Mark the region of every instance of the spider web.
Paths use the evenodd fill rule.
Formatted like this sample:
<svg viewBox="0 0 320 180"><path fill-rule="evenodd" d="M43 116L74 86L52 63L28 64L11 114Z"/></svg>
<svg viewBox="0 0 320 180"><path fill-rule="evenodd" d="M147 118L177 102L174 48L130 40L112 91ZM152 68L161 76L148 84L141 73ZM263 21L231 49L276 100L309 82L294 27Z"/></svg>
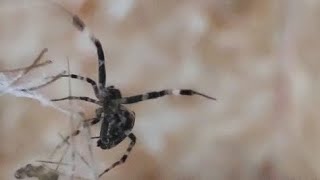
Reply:
<svg viewBox="0 0 320 180"><path fill-rule="evenodd" d="M47 49L43 49L39 55L33 62L30 66L9 70L0 70L0 96L7 95L12 95L16 97L24 97L33 99L39 101L42 105L53 108L61 112L69 115L71 133L81 125L74 126L74 122L80 119L80 121L84 119L82 115L78 113L74 113L72 109L73 106L72 101L69 101L69 109L62 108L51 102L47 97L36 91L28 91L27 89L36 89L50 84L54 78L43 78L41 77L35 78L24 83L22 80L28 77L28 73L42 67L49 65L52 61L45 61L39 64L39 62L42 57L47 51ZM37 161L43 163L39 166L32 164L28 164L28 165L17 170L15 174L16 178L21 179L31 174L31 177L37 177L40 179L54 180L60 176L71 176L71 179L88 179L80 176L75 175L76 164L79 164L76 161L76 157L80 157L80 159L88 168L91 172L93 178L88 178L91 179L97 179L97 172L94 167L94 162L92 149L90 141L91 141L91 131L88 125L87 131L84 131L85 133L89 154L90 164L79 152L71 135L70 142L63 142L62 147L67 143L67 147L61 152L60 160L58 162L50 161ZM61 165L73 167L71 171L61 172L57 170ZM67 159L67 161L71 161L71 164L63 162L68 151L71 145L71 160ZM71 83L69 78L69 95L72 95L71 90ZM54 169L45 164L56 164L56 168ZM48 158L50 159L55 155L56 151ZM70 72L69 67L69 62L68 65L68 72ZM64 138L61 139L64 141Z"/></svg>
<svg viewBox="0 0 320 180"><path fill-rule="evenodd" d="M53 108L69 116L70 122L70 131L72 131L81 125L74 126L74 122L81 121L84 119L79 113L75 113L75 105L70 102L69 106L67 108L59 106L58 103L51 102L49 97L41 93L37 90L55 81L54 78L59 74L63 73L61 68L60 72L52 74L52 72L48 72L49 66L52 62L48 60L40 62L43 57L48 50L47 49L43 49L31 64L26 67L20 67L16 69L0 69L0 96L9 95L19 97L29 98L38 101L40 104L49 108ZM91 146L91 132L88 127L87 130L83 133L85 137L85 141L88 148L89 155L85 158L79 153L78 147L72 136L68 142L63 142L63 144L67 144L66 150L59 151L55 157L59 155L59 161L50 160L38 161L41 163L40 167L31 162L31 166L20 168L20 173L36 172L36 177L40 179L47 174L42 173L51 173L55 172L62 176L72 177L70 179L97 179L97 175ZM87 168L90 172L89 178L84 178L74 173L76 173L75 169L78 169L79 163L78 158L82 164L86 164ZM37 73L37 77L29 74L35 71L39 71L42 73ZM45 167L46 171L36 171L41 167ZM69 95L71 95L71 85L69 79ZM49 165L56 164L56 168L53 168ZM90 159L90 163L86 163L86 159ZM69 153L71 157L66 157ZM51 4L48 1L46 5ZM70 26L72 26L72 22L70 22ZM64 169L60 169L62 165ZM49 177L45 179L51 180ZM67 73L70 73L69 68ZM43 158L47 160L47 157Z"/></svg>
<svg viewBox="0 0 320 180"><path fill-rule="evenodd" d="M39 55L33 62L30 66L9 70L0 70L0 96L6 95L9 94L18 97L25 97L33 99L39 101L42 105L51 107L68 114L68 111L65 110L57 106L49 100L49 99L38 92L34 91L22 91L22 89L33 87L46 82L46 81L43 77L33 78L31 81L30 79L26 82L18 83L22 80L27 76L29 72L41 67L45 66L51 63L52 62L48 60L42 63L38 63L41 59L43 55L47 52L47 49L43 49ZM18 74L16 75L11 75L13 74Z"/></svg>

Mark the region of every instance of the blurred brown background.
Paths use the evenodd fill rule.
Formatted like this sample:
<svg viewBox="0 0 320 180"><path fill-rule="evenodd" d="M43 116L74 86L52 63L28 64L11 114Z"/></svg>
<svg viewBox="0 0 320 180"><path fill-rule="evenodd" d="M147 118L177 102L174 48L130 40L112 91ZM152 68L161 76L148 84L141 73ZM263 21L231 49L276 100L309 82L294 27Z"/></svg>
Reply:
<svg viewBox="0 0 320 180"><path fill-rule="evenodd" d="M115 85L127 96L149 91L170 88L191 88L215 97L219 100L215 103L200 97L168 97L127 106L136 112L136 124L134 128L138 141L126 163L106 174L102 179L169 180L255 179L320 179L319 107L320 103L319 87L319 57L320 1L308 0L303 1L295 0L188 0L184 1L156 0L69 0L59 2L62 6L81 17L90 29L102 42L107 58L107 77L108 85ZM0 0L0 69L11 69L29 65L44 47L49 49L44 59L53 59L53 64L36 70L24 78L25 82L49 76L67 69L66 58L70 60L71 72L97 79L97 62L95 50L90 41L73 27L69 16L58 7L44 1L12 1ZM14 172L19 168L40 159L46 159L51 151L61 140L57 133L69 134L69 117L53 108L42 106L38 101L7 94L0 97L0 179L14 179ZM108 152L94 147L95 166L99 172L120 158L129 142L127 140ZM38 92L49 98L68 96L68 87L67 80L60 80ZM72 80L72 94L93 96L90 86L76 80ZM87 118L94 116L95 105L74 101L73 105L85 112ZM69 107L68 102L58 102L57 105L63 108ZM87 170L83 165L82 172L83 177L88 177ZM94 128L93 134L98 134L98 128ZM93 147L97 144L92 140Z"/></svg>

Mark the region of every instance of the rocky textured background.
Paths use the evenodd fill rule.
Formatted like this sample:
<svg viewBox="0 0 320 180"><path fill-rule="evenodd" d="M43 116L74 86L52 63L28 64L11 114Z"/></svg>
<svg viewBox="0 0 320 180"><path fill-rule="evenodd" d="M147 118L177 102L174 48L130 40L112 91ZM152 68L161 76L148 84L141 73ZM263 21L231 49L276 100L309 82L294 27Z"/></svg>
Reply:
<svg viewBox="0 0 320 180"><path fill-rule="evenodd" d="M216 97L219 101L213 102L200 97L169 97L127 106L136 112L136 124L133 132L138 136L138 141L126 164L119 167L105 175L102 179L149 179L195 180L220 179L320 179L319 107L320 103L319 87L319 26L320 5L318 1L308 0L304 1L292 0L277 1L273 0L189 0L185 1L127 0L70 0L59 2L62 6L81 17L90 29L101 41L106 52L108 84L118 87L128 96L148 91L169 88L191 88ZM22 80L26 82L44 78L67 69L66 59L70 60L71 73L97 78L97 63L95 49L86 37L72 26L69 15L58 7L45 1L12 1L0 0L0 70L28 66L44 47L50 49L43 59L51 59L53 64L35 70ZM52 108L43 106L37 101L3 93L0 97L0 179L14 179L13 173L19 168L40 159L46 159L52 150L61 140L57 133L68 134L69 128L69 116ZM103 151L94 147L95 161L94 165L99 172L119 158L125 150L128 140L110 151ZM68 96L68 80L61 80L37 92L49 98ZM72 84L72 95L93 95L90 86L75 80ZM86 103L74 102L73 107L82 110L88 119L94 115L95 106ZM91 171L77 163L77 173L88 178ZM76 147L79 151L86 148L84 141L79 140ZM60 102L56 105L62 108L70 108L69 102ZM94 127L93 134L97 134L98 130Z"/></svg>

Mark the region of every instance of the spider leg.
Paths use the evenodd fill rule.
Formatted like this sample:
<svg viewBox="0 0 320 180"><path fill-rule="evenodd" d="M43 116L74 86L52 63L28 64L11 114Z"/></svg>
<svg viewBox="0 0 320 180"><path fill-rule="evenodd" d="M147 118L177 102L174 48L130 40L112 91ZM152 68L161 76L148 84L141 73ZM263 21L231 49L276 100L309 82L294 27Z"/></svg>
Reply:
<svg viewBox="0 0 320 180"><path fill-rule="evenodd" d="M21 89L21 91L30 91L35 90L48 85L52 83L61 78L65 77L69 77L71 78L80 80L88 83L91 84L92 87L96 96L98 97L99 91L99 90L95 81L90 78L84 77L79 75L73 74L67 75L69 74L65 74L65 72L63 72L51 77L47 77L46 79L51 79L51 80L43 84L36 87L34 87L26 89Z"/></svg>
<svg viewBox="0 0 320 180"><path fill-rule="evenodd" d="M96 48L98 59L99 78L99 84L100 88L105 87L106 82L106 78L105 61L105 57L103 49L101 43L93 34L89 33L90 38ZM89 32L86 28L84 23L78 16L73 14L73 24L78 30L82 32L85 31Z"/></svg>
<svg viewBox="0 0 320 180"><path fill-rule="evenodd" d="M63 77L69 77L71 78L80 80L88 83L91 84L92 87L96 96L98 97L99 91L99 90L95 81L90 78L81 76L80 75L72 74L69 75L65 74L67 75L63 74L65 75L60 75L61 79Z"/></svg>
<svg viewBox="0 0 320 180"><path fill-rule="evenodd" d="M33 87L25 89L19 89L17 90L24 91L33 91L39 89L48 85L54 82L60 78L60 76L66 73L64 70L63 72L62 72L57 75L51 77L47 77L46 79L50 79L50 80L40 85Z"/></svg>
<svg viewBox="0 0 320 180"><path fill-rule="evenodd" d="M100 122L103 118L102 114L101 116L97 118L93 118L85 120L84 121L84 122L88 121L90 122L86 125L92 126L98 123L99 122ZM70 135L66 137L64 141L68 141L68 139L72 136L76 136L82 131L83 127L81 128L79 128L76 130Z"/></svg>
<svg viewBox="0 0 320 180"><path fill-rule="evenodd" d="M77 97L79 96L69 96L67 97L55 99L51 99L51 101L55 101L70 100L80 100L84 101L89 102L100 105L99 101L96 100L88 97L82 96Z"/></svg>
<svg viewBox="0 0 320 180"><path fill-rule="evenodd" d="M73 131L71 134L71 135L66 136L61 143L58 144L53 151L50 156L51 157L61 148L67 143L67 144L70 142L68 142L71 136L77 136L82 131L84 127L82 126L81 126L76 129L78 130ZM92 126L96 124L101 121L104 117L104 114L102 113L100 114L98 114L96 118L93 118L84 120L84 122L85 122L89 121L90 122L85 124L91 126Z"/></svg>
<svg viewBox="0 0 320 180"><path fill-rule="evenodd" d="M84 122L89 121L91 121L85 125L92 126L98 123L98 121L99 123L102 118L103 120L103 116L98 117L100 118L95 118L84 120ZM82 130L82 128L80 128L76 130L69 136L67 136L65 140L70 138L72 136L77 136Z"/></svg>
<svg viewBox="0 0 320 180"><path fill-rule="evenodd" d="M136 136L132 133L131 133L127 136L129 137L131 141L127 149L126 148L126 153L121 157L122 158L111 165L111 166L102 172L99 176L99 178L109 171L117 166L122 164L125 163L125 162L134 146L136 142Z"/></svg>
<svg viewBox="0 0 320 180"><path fill-rule="evenodd" d="M144 94L142 94L129 97L122 98L120 101L120 103L125 104L130 104L135 103L146 100L158 98L167 95L187 95L185 96L199 95L212 100L216 100L216 98L211 97L207 95L201 93L188 89L178 89L174 90L168 89L166 90L149 92Z"/></svg>

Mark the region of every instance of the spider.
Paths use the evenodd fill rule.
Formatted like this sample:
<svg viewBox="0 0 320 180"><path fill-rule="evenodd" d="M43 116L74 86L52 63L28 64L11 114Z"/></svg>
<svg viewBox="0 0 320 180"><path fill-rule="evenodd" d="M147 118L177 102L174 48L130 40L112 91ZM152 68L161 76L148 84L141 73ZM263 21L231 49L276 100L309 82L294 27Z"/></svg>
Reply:
<svg viewBox="0 0 320 180"><path fill-rule="evenodd" d="M101 121L100 137L92 137L97 139L97 146L103 149L110 149L116 146L128 137L130 139L130 143L127 148L126 151L120 159L112 164L112 165L99 174L99 178L106 173L117 166L125 163L136 142L136 137L132 132L135 122L135 113L127 108L124 104L129 104L138 103L138 102L161 97L168 95L180 95L187 96L198 95L213 100L217 99L190 89L168 89L157 91L155 91L128 97L123 97L121 91L114 86L106 86L106 80L105 57L103 48L100 42L92 33L88 33L91 41L94 44L98 58L98 83L90 78L74 74L61 74L53 78L55 80L62 78L71 78L80 80L91 85L95 95L98 100L84 96L70 96L56 99L52 99L52 101L72 100L79 100L93 103L99 106L96 110L96 117L85 121L89 123L88 127L94 125ZM81 32L89 32L84 23L77 15L70 13L72 16L73 25ZM65 137L67 141L71 136L76 136L82 130L78 129L69 136Z"/></svg>

